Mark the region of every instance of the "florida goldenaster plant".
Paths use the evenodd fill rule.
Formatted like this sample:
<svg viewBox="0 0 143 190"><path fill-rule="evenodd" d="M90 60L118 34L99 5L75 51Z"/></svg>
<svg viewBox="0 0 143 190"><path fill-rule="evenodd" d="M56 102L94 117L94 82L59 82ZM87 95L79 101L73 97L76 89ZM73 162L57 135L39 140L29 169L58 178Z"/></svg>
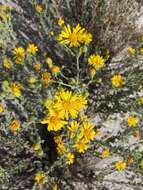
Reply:
<svg viewBox="0 0 143 190"><path fill-rule="evenodd" d="M105 176L113 172L122 173L120 172L132 171L139 175L143 173L142 134L143 98L142 89L143 80L142 71L143 53L142 36L138 36L128 40L131 44L124 44L125 53L120 59L114 58L122 46L114 47L108 43L109 38L107 28L107 47L103 38L97 38L103 34L105 27L100 25L106 23L101 11L99 18L97 14L97 29L94 25L94 19L95 15L87 13L86 9L91 10L98 5L104 10L109 7L106 3L100 4L93 2L89 5L88 1L79 2L79 7L83 7L83 14L77 8L76 3L69 1L59 1L59 9L57 6L57 1L48 1L50 0L38 1L27 1L26 5L19 1L3 1L0 5L0 30L2 34L0 41L0 123L1 127L0 132L1 155L0 176L1 189L39 189L44 190L71 189L69 179L77 177L79 173L84 176L89 176L94 179L96 178L98 182L95 186L102 185ZM90 168L90 162L88 163L87 159L94 160L94 165L101 161L111 160L109 164L104 168L100 168L97 173ZM119 129L111 128L112 122L118 119L120 123ZM89 19L92 19L92 27L87 25ZM114 23L108 22L111 29ZM75 12L70 8L75 7ZM100 28L102 33L98 35ZM73 14L75 18L69 16ZM77 19L75 15L80 15Z"/></svg>

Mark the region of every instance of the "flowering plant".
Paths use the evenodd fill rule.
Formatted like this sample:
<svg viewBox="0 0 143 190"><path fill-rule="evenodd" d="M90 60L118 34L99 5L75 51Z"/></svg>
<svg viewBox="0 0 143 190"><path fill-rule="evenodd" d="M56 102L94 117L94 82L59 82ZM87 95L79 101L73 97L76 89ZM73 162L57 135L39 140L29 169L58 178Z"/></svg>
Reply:
<svg viewBox="0 0 143 190"><path fill-rule="evenodd" d="M0 156L2 163L0 167L0 173L3 190L13 185L13 189L45 189L49 188L53 190L62 189L70 189L69 181L71 174L76 176L80 173L83 175L90 175L91 169L93 165L98 165L98 163L109 159L111 163L97 171L93 171L92 178L96 177L100 185L105 176L111 172L134 171L138 174L142 173L143 166L142 145L142 119L143 113L142 109L143 105L142 86L143 79L142 72L142 58L143 54L142 37L130 39L129 48L125 47L125 54L119 59L115 57L122 45L115 48L111 46L106 47L102 38L97 39L98 33L96 27L88 28L82 20L79 22L71 19L71 24L68 16L66 17L67 10L71 11L71 7L74 6L77 14L79 14L75 4L70 1L65 1L61 9L63 13L63 17L61 17L55 1L44 0L42 4L35 1L28 1L26 8L18 2L4 2L0 4L0 29L2 33L0 50L1 62L0 104L1 146L0 150L4 153ZM84 1L83 7L91 9L98 5L93 3L91 7L87 1ZM21 24L23 31L17 27L22 20L25 24L30 23L28 28L24 28L23 23ZM88 15L84 9L85 18L87 19L95 15ZM97 6L108 8L108 4L104 3ZM117 124L111 127L112 123L118 120ZM15 180L15 175L17 180L14 185ZM23 10L30 11L25 13ZM29 15L35 16L28 18ZM88 164L88 158L91 158Z"/></svg>

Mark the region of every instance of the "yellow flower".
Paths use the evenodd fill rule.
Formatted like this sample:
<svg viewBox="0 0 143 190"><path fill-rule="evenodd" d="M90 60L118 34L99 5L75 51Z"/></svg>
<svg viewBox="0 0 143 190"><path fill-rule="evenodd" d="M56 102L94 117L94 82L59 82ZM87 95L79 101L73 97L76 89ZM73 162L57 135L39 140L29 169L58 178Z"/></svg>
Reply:
<svg viewBox="0 0 143 190"><path fill-rule="evenodd" d="M140 52L143 56L143 48L140 48Z"/></svg>
<svg viewBox="0 0 143 190"><path fill-rule="evenodd" d="M45 183L45 176L44 172L40 171L36 173L35 176L35 182L39 185L41 185Z"/></svg>
<svg viewBox="0 0 143 190"><path fill-rule="evenodd" d="M57 145L58 144L62 143L62 137L59 135L54 137L54 141Z"/></svg>
<svg viewBox="0 0 143 190"><path fill-rule="evenodd" d="M95 125L93 124L94 123L84 122L82 128L81 126L81 131L79 135L78 136L79 139L83 138L86 142L88 142L92 140L94 140L94 139L96 135L95 131L94 130Z"/></svg>
<svg viewBox="0 0 143 190"><path fill-rule="evenodd" d="M54 31L52 31L50 32L51 36L54 36Z"/></svg>
<svg viewBox="0 0 143 190"><path fill-rule="evenodd" d="M6 15L5 13L5 17L8 21L8 19L11 19L11 15L7 13Z"/></svg>
<svg viewBox="0 0 143 190"><path fill-rule="evenodd" d="M90 55L89 59L88 57L88 63L91 65L97 70L101 69L104 65L104 61L103 57L102 57L99 55L91 54L93 55Z"/></svg>
<svg viewBox="0 0 143 190"><path fill-rule="evenodd" d="M77 47L81 45L79 44L89 44L92 40L92 35L85 30L85 28L82 28L78 23L75 27L71 28L70 25L65 25L63 29L59 35L58 37L58 41L62 44L65 45L69 45L71 47Z"/></svg>
<svg viewBox="0 0 143 190"><path fill-rule="evenodd" d="M36 144L32 144L34 145L32 146L35 152L36 151L37 151L41 149L41 144L39 143L34 143Z"/></svg>
<svg viewBox="0 0 143 190"><path fill-rule="evenodd" d="M6 57L3 59L3 64L2 62L3 66L4 67L8 69L11 68L12 64L11 60Z"/></svg>
<svg viewBox="0 0 143 190"><path fill-rule="evenodd" d="M66 160L67 158L66 163L69 165L74 163L74 159L75 157L73 153L69 152L66 154Z"/></svg>
<svg viewBox="0 0 143 190"><path fill-rule="evenodd" d="M7 10L7 6L4 4L2 4L1 6L0 4L0 8L2 11L6 11Z"/></svg>
<svg viewBox="0 0 143 190"><path fill-rule="evenodd" d="M102 157L105 158L109 157L110 156L110 152L108 148L104 149L103 149L102 153Z"/></svg>
<svg viewBox="0 0 143 190"><path fill-rule="evenodd" d="M118 160L115 164L115 168L119 171L121 171L125 169L126 167L126 163L122 160Z"/></svg>
<svg viewBox="0 0 143 190"><path fill-rule="evenodd" d="M64 21L61 17L58 19L58 24L59 26L63 26L65 22Z"/></svg>
<svg viewBox="0 0 143 190"><path fill-rule="evenodd" d="M29 44L27 48L27 52L30 54L35 55L37 53L38 49L38 47L34 44Z"/></svg>
<svg viewBox="0 0 143 190"><path fill-rule="evenodd" d="M41 70L41 64L40 63L36 63L34 66L35 71L37 71L37 72Z"/></svg>
<svg viewBox="0 0 143 190"><path fill-rule="evenodd" d="M134 48L130 47L129 47L127 51L128 51L128 53L130 56L134 56L136 52L136 50Z"/></svg>
<svg viewBox="0 0 143 190"><path fill-rule="evenodd" d="M42 75L41 80L44 85L48 85L51 80L51 74L48 72L44 72Z"/></svg>
<svg viewBox="0 0 143 190"><path fill-rule="evenodd" d="M9 86L10 91L11 89L12 94L16 96L16 97L20 97L21 96L21 92L22 86L21 84L16 82L17 83L10 83Z"/></svg>
<svg viewBox="0 0 143 190"><path fill-rule="evenodd" d="M0 113L4 112L4 109L2 104L0 104Z"/></svg>
<svg viewBox="0 0 143 190"><path fill-rule="evenodd" d="M76 136L77 132L78 128L79 130L80 124L78 122L74 121L73 120L70 124L70 126L68 128L70 132L70 138L74 138Z"/></svg>
<svg viewBox="0 0 143 190"><path fill-rule="evenodd" d="M53 184L51 188L53 188L50 190L58 190L58 188L57 184Z"/></svg>
<svg viewBox="0 0 143 190"><path fill-rule="evenodd" d="M13 51L14 59L16 64L21 64L23 61L25 57L25 52L23 48L21 47L17 47L19 48L15 48Z"/></svg>
<svg viewBox="0 0 143 190"><path fill-rule="evenodd" d="M121 75L119 74L114 75L111 79L112 85L114 87L120 87L125 84L125 82Z"/></svg>
<svg viewBox="0 0 143 190"><path fill-rule="evenodd" d="M53 66L52 69L52 73L54 74L58 74L60 72L60 68L57 66Z"/></svg>
<svg viewBox="0 0 143 190"><path fill-rule="evenodd" d="M46 62L49 68L52 68L53 66L53 62L51 58L49 57L47 57L46 60Z"/></svg>
<svg viewBox="0 0 143 190"><path fill-rule="evenodd" d="M63 143L59 143L57 146L57 151L60 157L61 156L66 152L66 149Z"/></svg>
<svg viewBox="0 0 143 190"><path fill-rule="evenodd" d="M29 84L33 84L37 81L35 77L34 76L30 76L28 79Z"/></svg>
<svg viewBox="0 0 143 190"><path fill-rule="evenodd" d="M41 123L44 124L48 124L48 129L47 127L48 131L56 131L61 130L64 126L65 124L66 126L67 122L61 119L60 115L56 114L52 115L51 115L43 120Z"/></svg>
<svg viewBox="0 0 143 190"><path fill-rule="evenodd" d="M129 127L136 127L137 126L139 122L139 118L135 116L129 116L127 119L127 123Z"/></svg>
<svg viewBox="0 0 143 190"><path fill-rule="evenodd" d="M9 127L10 129L10 130L14 132L20 129L21 126L19 121L15 119L10 123Z"/></svg>
<svg viewBox="0 0 143 190"><path fill-rule="evenodd" d="M83 139L82 139L78 141L73 147L77 149L78 152L83 153L87 150L89 146L88 147L87 141L86 141Z"/></svg>
<svg viewBox="0 0 143 190"><path fill-rule="evenodd" d="M96 74L96 70L94 68L90 68L88 72L89 75L92 79Z"/></svg>
<svg viewBox="0 0 143 190"><path fill-rule="evenodd" d="M138 103L139 105L143 105L143 96L141 96L140 98L139 96Z"/></svg>
<svg viewBox="0 0 143 190"><path fill-rule="evenodd" d="M67 120L71 115L74 119L75 118L78 116L79 111L83 110L86 106L87 102L86 98L83 95L79 94L75 94L71 91L66 91L63 89L61 89L56 95L55 97L56 101L55 106L54 104L54 108L60 113L58 114L66 118Z"/></svg>
<svg viewBox="0 0 143 190"><path fill-rule="evenodd" d="M41 13L43 10L43 6L39 4L38 3L35 7L35 9L37 13Z"/></svg>

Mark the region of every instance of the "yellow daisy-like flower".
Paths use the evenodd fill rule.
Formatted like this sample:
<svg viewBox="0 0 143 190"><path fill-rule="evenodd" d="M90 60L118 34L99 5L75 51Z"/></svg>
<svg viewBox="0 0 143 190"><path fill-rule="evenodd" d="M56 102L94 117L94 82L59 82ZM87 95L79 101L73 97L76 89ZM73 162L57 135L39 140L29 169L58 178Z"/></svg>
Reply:
<svg viewBox="0 0 143 190"><path fill-rule="evenodd" d="M82 138L87 142L91 141L92 139L93 141L96 135L95 131L94 130L95 125L93 123L85 122L84 121L82 128L81 126L81 130L78 136L79 139L83 139Z"/></svg>
<svg viewBox="0 0 143 190"><path fill-rule="evenodd" d="M136 127L137 126L139 122L139 118L135 116L129 116L127 119L127 123L129 127Z"/></svg>
<svg viewBox="0 0 143 190"><path fill-rule="evenodd" d="M37 53L38 49L38 47L34 44L29 44L27 48L27 52L30 54L35 55Z"/></svg>
<svg viewBox="0 0 143 190"><path fill-rule="evenodd" d="M42 75L41 80L44 85L48 85L51 80L51 74L48 72L44 72Z"/></svg>
<svg viewBox="0 0 143 190"><path fill-rule="evenodd" d="M12 132L14 132L20 129L21 126L19 121L15 119L10 123L9 127Z"/></svg>
<svg viewBox="0 0 143 190"><path fill-rule="evenodd" d="M127 49L129 55L132 56L134 56L136 52L136 50L134 48L130 47Z"/></svg>
<svg viewBox="0 0 143 190"><path fill-rule="evenodd" d="M16 64L21 64L23 61L25 57L25 52L23 48L21 47L17 47L19 48L15 48L13 51L14 59Z"/></svg>
<svg viewBox="0 0 143 190"><path fill-rule="evenodd" d="M0 113L4 112L4 109L2 104L0 102Z"/></svg>
<svg viewBox="0 0 143 190"><path fill-rule="evenodd" d="M43 12L43 6L39 4L37 4L36 6L35 4L35 9L37 13L39 13Z"/></svg>
<svg viewBox="0 0 143 190"><path fill-rule="evenodd" d="M37 151L41 149L41 144L39 143L34 143L36 144L32 144L34 145L32 146L35 152L36 151Z"/></svg>
<svg viewBox="0 0 143 190"><path fill-rule="evenodd" d="M3 4L0 4L0 8L2 11L6 11L7 9L7 5Z"/></svg>
<svg viewBox="0 0 143 190"><path fill-rule="evenodd" d="M122 160L118 160L115 164L115 168L119 171L121 171L125 169L126 167L126 163Z"/></svg>
<svg viewBox="0 0 143 190"><path fill-rule="evenodd" d="M57 145L58 144L62 143L62 137L59 135L54 137L54 141Z"/></svg>
<svg viewBox="0 0 143 190"><path fill-rule="evenodd" d="M93 54L89 56L91 57L88 58L88 63L94 67L96 69L94 70L98 70L101 69L104 65L104 60L102 56Z"/></svg>
<svg viewBox="0 0 143 190"><path fill-rule="evenodd" d="M111 79L112 85L114 87L120 87L124 85L125 83L125 82L121 75L119 74L114 75Z"/></svg>
<svg viewBox="0 0 143 190"><path fill-rule="evenodd" d="M21 96L21 92L22 86L21 84L16 82L17 83L11 83L9 84L9 88L14 96L19 97Z"/></svg>
<svg viewBox="0 0 143 190"><path fill-rule="evenodd" d="M66 152L66 146L65 148L64 143L59 143L57 146L57 151L60 157L61 156Z"/></svg>
<svg viewBox="0 0 143 190"><path fill-rule="evenodd" d="M31 85L35 83L36 83L37 80L36 77L32 76L29 76L28 79L28 83Z"/></svg>
<svg viewBox="0 0 143 190"><path fill-rule="evenodd" d="M3 59L2 65L4 65L2 66L8 69L11 68L12 64L11 60L6 57Z"/></svg>
<svg viewBox="0 0 143 190"><path fill-rule="evenodd" d="M57 66L53 66L52 69L51 69L53 74L58 74L60 72L60 68Z"/></svg>
<svg viewBox="0 0 143 190"><path fill-rule="evenodd" d="M82 139L78 141L77 141L75 145L72 147L76 148L76 149L79 153L83 153L88 149L89 145L86 143L88 142L83 139Z"/></svg>
<svg viewBox="0 0 143 190"><path fill-rule="evenodd" d="M73 153L69 152L66 154L66 160L67 158L66 163L69 165L74 163L74 159L75 157Z"/></svg>
<svg viewBox="0 0 143 190"><path fill-rule="evenodd" d="M51 36L54 36L54 31L52 31L50 32Z"/></svg>
<svg viewBox="0 0 143 190"><path fill-rule="evenodd" d="M35 71L37 71L37 72L41 70L41 64L40 63L36 63L34 66Z"/></svg>
<svg viewBox="0 0 143 190"><path fill-rule="evenodd" d="M85 97L80 94L75 94L71 91L66 91L63 89L61 90L57 93L55 97L56 101L55 106L54 104L54 108L59 112L59 116L60 115L67 119L68 119L70 115L71 116L74 118L76 118L77 117L79 112L86 107L87 101Z"/></svg>
<svg viewBox="0 0 143 190"><path fill-rule="evenodd" d="M53 184L51 188L51 190L58 190L58 185L57 184Z"/></svg>
<svg viewBox="0 0 143 190"><path fill-rule="evenodd" d="M104 149L103 148L102 154L102 158L106 158L110 156L110 152L108 148Z"/></svg>
<svg viewBox="0 0 143 190"><path fill-rule="evenodd" d="M66 121L62 120L59 114L53 114L55 115L51 115L43 120L41 123L44 124L48 124L48 131L57 131L62 129L67 123Z"/></svg>
<svg viewBox="0 0 143 190"><path fill-rule="evenodd" d="M89 75L92 79L96 74L96 70L94 68L90 68L88 72Z"/></svg>
<svg viewBox="0 0 143 190"><path fill-rule="evenodd" d="M44 172L40 171L36 173L35 176L35 182L39 185L41 185L45 183L45 176Z"/></svg>
<svg viewBox="0 0 143 190"><path fill-rule="evenodd" d="M70 126L68 128L70 132L70 138L74 138L75 137L80 126L80 123L76 122L77 121L72 121L70 124Z"/></svg>
<svg viewBox="0 0 143 190"><path fill-rule="evenodd" d="M59 26L63 26L65 22L64 21L61 17L58 19L58 24Z"/></svg>
<svg viewBox="0 0 143 190"><path fill-rule="evenodd" d="M46 62L49 68L52 68L53 66L53 62L51 58L49 57L47 57L46 60Z"/></svg>
<svg viewBox="0 0 143 190"><path fill-rule="evenodd" d="M82 44L89 44L92 40L92 35L85 30L85 28L82 28L78 23L75 27L71 28L69 24L65 25L63 29L59 35L58 37L58 41L62 44L65 45L69 45L71 47L77 47L81 45Z"/></svg>

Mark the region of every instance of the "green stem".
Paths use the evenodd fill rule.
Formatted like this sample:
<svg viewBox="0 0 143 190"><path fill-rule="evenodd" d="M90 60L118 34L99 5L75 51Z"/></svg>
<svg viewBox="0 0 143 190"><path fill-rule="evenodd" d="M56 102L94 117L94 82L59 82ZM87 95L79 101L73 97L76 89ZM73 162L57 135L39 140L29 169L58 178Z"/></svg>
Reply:
<svg viewBox="0 0 143 190"><path fill-rule="evenodd" d="M55 81L51 81L54 83L56 83L64 86L69 87L72 89L76 88L68 84L61 82Z"/></svg>
<svg viewBox="0 0 143 190"><path fill-rule="evenodd" d="M77 69L77 87L79 84L80 73L79 62L80 54L79 54L76 59Z"/></svg>

